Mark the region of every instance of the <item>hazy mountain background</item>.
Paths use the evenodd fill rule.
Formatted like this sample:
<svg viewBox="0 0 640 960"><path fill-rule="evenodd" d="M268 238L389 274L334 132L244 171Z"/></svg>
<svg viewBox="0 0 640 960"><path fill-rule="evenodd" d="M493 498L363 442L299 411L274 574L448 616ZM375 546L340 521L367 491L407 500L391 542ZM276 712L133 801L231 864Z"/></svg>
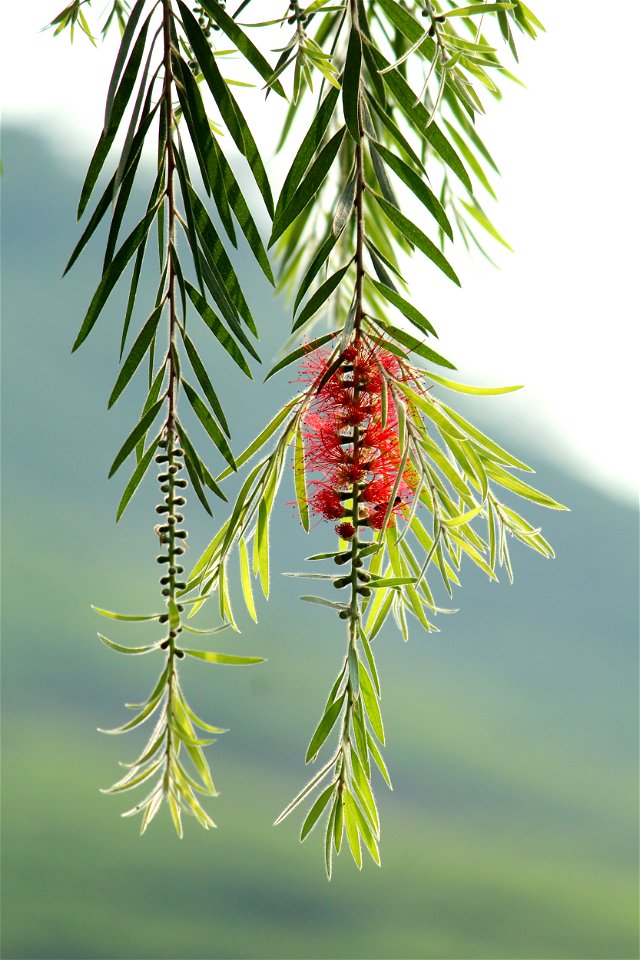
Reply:
<svg viewBox="0 0 640 960"><path fill-rule="evenodd" d="M126 472L107 484L107 469L141 402L135 391L107 415L105 402L115 377L120 322L117 307L109 306L80 355L70 357L70 347L99 274L100 248L94 245L64 282L59 277L79 233L73 215L82 175L35 130L5 128L3 135L3 343L3 956L7 958L427 958L610 958L637 958L637 641L638 553L636 512L570 473L557 449L542 460L517 424L499 439L537 467L536 484L570 506L573 512L538 516L558 553L553 563L514 548L517 583L495 587L469 568L455 602L462 610L439 623L443 633L401 641L390 625L377 640L393 792L377 787L383 823L382 871L369 861L361 873L342 855L331 885L324 878L319 834L298 845L298 821L271 828L275 815L305 781L304 750L343 654L343 634L331 615L298 602L296 585L276 572L303 568L302 557L322 547L328 531L303 534L283 488L273 535L274 598L226 649L266 656L269 663L247 670L192 668L184 681L201 713L231 730L209 754L221 796L209 807L220 829L207 834L189 822L185 840L177 840L163 816L141 840L136 822L117 817L127 802L97 793L118 775L117 761L132 759L141 740L103 737L94 730L122 722L124 701L139 700L155 679L156 664L119 658L99 645L94 633L103 627L88 603L129 612L157 607L152 483L138 494L118 528L113 521ZM210 342L201 342L234 419L237 450L291 391L286 375L262 387L240 379ZM286 310L247 267L248 287L263 337L265 365L286 334ZM215 529L193 502L189 514L193 557ZM510 400L497 397L467 407L491 430L491 409Z"/></svg>

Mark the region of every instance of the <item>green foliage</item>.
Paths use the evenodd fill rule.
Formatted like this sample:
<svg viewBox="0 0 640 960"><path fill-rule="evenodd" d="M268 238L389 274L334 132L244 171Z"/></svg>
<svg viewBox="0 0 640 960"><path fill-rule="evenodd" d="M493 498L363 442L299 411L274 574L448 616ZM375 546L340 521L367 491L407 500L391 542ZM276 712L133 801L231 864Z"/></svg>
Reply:
<svg viewBox="0 0 640 960"><path fill-rule="evenodd" d="M342 513L354 526L334 554L313 556L343 566L342 574L301 574L349 591L345 602L309 594L300 599L331 608L347 625L348 641L344 661L308 748L306 762L314 762L338 730L331 757L275 822L280 822L307 798L312 801L300 834L303 841L324 816L327 875L345 837L355 863L362 866L362 844L379 865L380 822L371 784L374 767L391 784L382 756L381 688L371 644L390 615L406 641L412 619L431 632L438 614L454 612L435 602L433 576L451 597L465 557L492 580L501 566L513 578L508 541L514 538L547 557L554 553L539 531L502 500L500 490L554 510L564 507L513 474L530 469L441 401L437 388L480 395L507 392L515 387L482 389L457 383L431 372L432 365L456 369L427 342L438 334L409 293L402 275L403 258L417 251L456 285L460 282L445 245L457 236L490 257L485 242L508 246L475 195L479 188L492 195L495 164L474 123L487 95L499 101L501 77L511 78L497 50L504 43L516 59L515 33L535 37L542 24L521 1L462 5L449 1L409 5L394 0L293 3L281 18L250 23L253 28L292 25L293 31L273 68L240 19L250 0L230 14L213 0L202 0L194 13L185 0L137 1L126 18L121 3L110 12L122 26L122 40L107 98L105 123L82 189L78 215L85 213L118 134L125 133L120 158L69 261L71 266L110 211L110 227L102 276L73 348L89 335L125 270L131 270L129 299L120 339L124 355L151 231L156 229L160 271L156 298L125 357L108 402L114 405L145 361L149 391L142 413L113 461L112 475L135 450L136 464L117 511L120 517L160 449L163 524L157 528L169 574L163 580L168 637L146 647L127 648L101 638L120 653L167 652L166 667L137 717L114 732L130 730L157 713L156 726L142 756L111 792L129 789L160 773L153 791L129 812L143 811L143 830L166 798L179 834L182 809L192 813L204 827L214 825L193 792L215 793L196 727L204 725L190 712L177 681L176 662L185 655L216 664L250 664L259 659L180 648L179 632L192 629L181 616L187 603L192 617L216 592L221 623L236 629L227 562L238 545L241 594L250 617L256 620L253 577L267 598L271 587L269 538L272 509L291 449L297 505L304 530L311 530L304 423L326 382L351 370L346 358L350 348L396 357L393 370L378 361L383 428L389 422L397 433L398 459L393 488L368 541L363 537L362 491L355 479L341 493ZM329 330L286 353L267 374L267 378L322 347L325 366L238 457L231 451L228 422L212 376L187 333L187 307L191 305L233 362L250 378L257 328L227 250L236 244L237 223L264 275L273 280L266 250L277 245L282 283L294 299L292 333L310 334L321 319ZM301 102L319 87L317 102L276 202L249 124L218 65L211 30L220 31L266 86L266 92L291 97L280 144L290 138ZM233 507L185 582L179 579L183 537L176 475L183 464L202 506L211 514L205 488L224 498L218 485L258 453L261 457L241 483ZM121 244L118 239L144 144L155 130L158 170L144 214ZM220 138L222 124L250 170L272 224L267 249ZM179 404L182 395L227 466L214 478L186 433ZM76 3L52 21L57 30L86 23ZM207 198L200 197L188 167L185 139L191 142ZM354 457L364 443L357 426L339 442L351 445ZM168 333L166 354L157 354L160 323ZM405 477L411 477L411 500L398 496ZM222 233L208 210L209 198L215 205ZM194 768L190 774L181 764L181 749ZM155 440L146 437L162 415ZM189 363L198 386L184 377ZM203 95L212 98L215 123ZM356 374L348 382L359 398Z"/></svg>

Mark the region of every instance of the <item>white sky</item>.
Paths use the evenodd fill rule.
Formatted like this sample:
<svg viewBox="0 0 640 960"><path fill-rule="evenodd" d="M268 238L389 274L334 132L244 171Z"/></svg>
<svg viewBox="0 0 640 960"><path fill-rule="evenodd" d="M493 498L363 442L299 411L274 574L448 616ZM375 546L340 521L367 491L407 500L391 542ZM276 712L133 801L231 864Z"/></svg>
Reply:
<svg viewBox="0 0 640 960"><path fill-rule="evenodd" d="M555 0L536 0L531 4L548 30L535 44L522 41L519 75L527 84L526 90L513 86L501 105L491 105L480 129L502 171L494 220L515 249L515 255L496 250L500 271L478 256L470 261L460 243L449 253L463 281L462 292L439 281L427 292L418 262L408 273L416 301L440 332L440 349L460 367L460 379L483 384L524 383L527 389L507 398L487 399L492 415L503 416L580 476L626 500L636 499L638 468L638 302L635 294L638 249L634 239L640 215L635 178L638 165L635 48L631 46L640 32L640 4L618 5L614 24L602 15L602 3L586 0L578 6ZM50 134L58 151L88 159L100 129L101 113L117 41L115 36L95 50L80 33L71 47L67 38L39 31L63 7L63 0L36 0L18 5L4 1L0 9L0 71L4 122L33 123ZM252 120L267 159L273 143L275 96ZM94 0L92 23L106 6L106 0ZM269 3L269 16L285 4Z"/></svg>

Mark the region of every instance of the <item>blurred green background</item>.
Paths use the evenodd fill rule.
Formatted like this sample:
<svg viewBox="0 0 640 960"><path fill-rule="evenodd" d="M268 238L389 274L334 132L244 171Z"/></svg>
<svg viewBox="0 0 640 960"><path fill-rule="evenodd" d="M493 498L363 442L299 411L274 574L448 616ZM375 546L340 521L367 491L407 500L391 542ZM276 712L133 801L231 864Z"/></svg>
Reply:
<svg viewBox="0 0 640 960"><path fill-rule="evenodd" d="M490 586L470 568L456 600L462 611L440 623L442 634L415 634L406 646L390 626L377 640L393 794L379 782L377 794L383 822L382 871L369 860L360 875L344 854L329 885L324 876L319 833L298 845L299 816L274 830L272 820L305 780L304 750L343 654L344 637L331 615L298 602L295 583L274 573L302 567L301 558L323 547L329 533L320 527L307 539L282 489L273 539L274 599L225 649L267 656L268 663L245 671L196 665L183 673L195 707L211 721L232 728L209 752L220 795L209 807L220 829L204 834L193 822L180 842L162 815L142 840L135 821L118 819L127 800L102 797L97 790L118 776L117 760L133 759L141 738L107 738L94 730L123 722L122 702L142 699L158 668L147 657L128 661L99 646L94 631L103 628L88 603L132 613L157 607L152 483L137 495L119 528L113 521L124 478L106 483L107 469L141 402L135 391L107 416L106 399L116 374L119 317L117 305L109 307L79 357L68 352L99 272L99 243L63 282L60 273L78 234L73 215L82 173L34 130L5 128L3 135L3 752L3 956L7 958L478 958L637 958L637 512L568 473L554 450L544 462L517 430L497 438L538 468L537 484L572 508L571 514L539 514L558 556L553 563L515 548L516 585ZM240 379L209 342L201 341L235 420L236 450L292 390L284 376L262 387ZM286 332L286 313L256 277L246 272L267 363ZM210 520L191 502L192 557L214 532ZM491 430L492 398L467 408Z"/></svg>

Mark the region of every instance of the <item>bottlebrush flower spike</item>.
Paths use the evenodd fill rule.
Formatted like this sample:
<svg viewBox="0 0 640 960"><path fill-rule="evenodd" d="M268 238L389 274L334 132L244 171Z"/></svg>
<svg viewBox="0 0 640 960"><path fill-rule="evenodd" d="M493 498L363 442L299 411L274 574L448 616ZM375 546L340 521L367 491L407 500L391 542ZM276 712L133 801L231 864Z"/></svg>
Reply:
<svg viewBox="0 0 640 960"><path fill-rule="evenodd" d="M331 373L331 352L325 348L307 355L301 366L301 380L310 384L311 401L302 422L302 434L304 438L304 465L308 475L321 474L310 480L309 487L313 492L309 500L312 511L330 521L345 518L347 522L338 524L336 528L343 539L351 539L357 527L381 530L392 496L393 500L388 522L393 527L396 517L412 500L416 481L415 473L405 467L397 483L402 457L398 432L398 419L395 404L389 406L383 370L396 380L406 379L406 374L397 357L376 345L360 338L342 353L339 364ZM359 502L357 518L353 513L354 484Z"/></svg>

